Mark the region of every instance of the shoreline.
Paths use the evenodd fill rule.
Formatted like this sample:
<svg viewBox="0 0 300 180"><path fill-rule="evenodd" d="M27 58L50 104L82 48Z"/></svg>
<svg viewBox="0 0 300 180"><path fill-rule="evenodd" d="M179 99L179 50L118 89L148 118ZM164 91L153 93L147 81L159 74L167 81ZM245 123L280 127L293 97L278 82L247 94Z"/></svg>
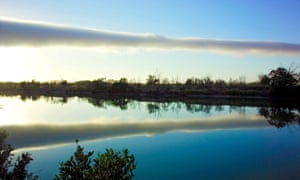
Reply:
<svg viewBox="0 0 300 180"><path fill-rule="evenodd" d="M144 94L143 95L135 94L136 95L130 94L92 94L82 93L84 94L76 93L59 93L55 92L51 93L32 93L26 92L28 93L20 92L22 93L14 92L6 92L0 91L0 96L19 96L23 100L29 99L33 100L37 100L41 97L50 97L61 98L61 102L67 101L67 99L75 97L82 98L90 100L110 100L119 102L120 104L127 103L130 101L140 101L157 103L174 102L180 102L188 104L194 104L217 105L244 106L254 106L258 107L277 106L296 107L300 107L299 101L297 99L283 98L273 98L269 96L240 96L213 94L208 95L178 96L156 96L150 95L148 96Z"/></svg>
<svg viewBox="0 0 300 180"><path fill-rule="evenodd" d="M74 97L112 100L116 99L123 100L132 100L154 102L179 102L195 104L220 105L254 106L269 106L274 104L286 106L299 107L300 98L299 94L300 86L292 88L279 89L273 92L269 89L271 87L258 84L239 84L231 85L229 84L221 86L216 85L198 85L176 84L148 84L120 82L86 81L82 81L71 83L65 81L59 82L46 82L44 83L32 81L30 82L22 82L18 83L8 82L0 82L0 96L19 96L23 99L29 98L34 99L41 96L50 97L58 97L65 98Z"/></svg>

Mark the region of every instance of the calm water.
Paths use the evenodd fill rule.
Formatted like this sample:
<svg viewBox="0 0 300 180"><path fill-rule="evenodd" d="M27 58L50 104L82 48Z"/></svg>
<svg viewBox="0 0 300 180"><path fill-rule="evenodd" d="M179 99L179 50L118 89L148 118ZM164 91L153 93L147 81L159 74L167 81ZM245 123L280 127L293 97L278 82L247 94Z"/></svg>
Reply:
<svg viewBox="0 0 300 180"><path fill-rule="evenodd" d="M7 130L9 134L7 141L16 147L16 153L25 152L30 152L34 159L30 165L30 171L42 179L51 179L58 171L59 162L67 160L76 148L75 139L79 139L82 146L88 151L103 152L105 148L112 148L119 150L126 148L135 155L137 164L135 172L135 179L299 179L300 159L300 127L294 120L299 120L299 112L293 109L287 109L264 107L216 106L175 102L169 103L143 102L124 100L100 100L81 98L44 98L23 100L19 97L0 97L0 126ZM282 118L286 121L277 121Z"/></svg>

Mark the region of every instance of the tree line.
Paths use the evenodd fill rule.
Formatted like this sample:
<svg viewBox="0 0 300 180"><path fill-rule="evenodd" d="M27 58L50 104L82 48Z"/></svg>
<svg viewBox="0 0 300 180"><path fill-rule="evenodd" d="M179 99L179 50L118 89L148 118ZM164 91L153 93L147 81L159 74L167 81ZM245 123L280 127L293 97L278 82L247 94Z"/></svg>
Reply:
<svg viewBox="0 0 300 180"><path fill-rule="evenodd" d="M232 80L226 81L221 79L213 80L209 77L201 78L190 77L183 83L177 81L171 82L166 79L162 79L156 75L149 75L147 78L145 83L133 82L129 82L125 77L118 80L109 80L105 78L101 78L96 80L86 80L73 82L69 82L65 80L45 82L34 81L12 82L0 82L0 93L3 94L33 95L56 96L91 96L95 97L99 96L106 97L142 98L148 97L165 98L196 98L204 96L212 96L216 95L221 96L254 96L266 97L270 96L275 97L299 97L297 91L299 92L300 73L281 67L279 68L272 70L267 74L260 75L257 82L246 83L245 78L241 78L238 80Z"/></svg>

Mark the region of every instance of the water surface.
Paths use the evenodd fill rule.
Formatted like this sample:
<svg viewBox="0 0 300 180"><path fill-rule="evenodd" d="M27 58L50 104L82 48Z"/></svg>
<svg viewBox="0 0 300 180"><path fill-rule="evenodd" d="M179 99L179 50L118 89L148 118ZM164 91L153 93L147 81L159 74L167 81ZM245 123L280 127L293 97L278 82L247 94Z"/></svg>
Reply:
<svg viewBox="0 0 300 180"><path fill-rule="evenodd" d="M105 148L111 147L117 150L127 148L136 156L137 166L135 179L270 179L298 179L297 175L300 165L300 128L295 119L299 118L299 111L294 109L267 107L258 107L194 104L179 102L142 102L125 99L106 100L87 98L43 98L23 99L19 97L0 97L0 121L1 127L7 130L9 134L7 141L16 147L16 153L27 151L31 153L34 159L30 165L30 171L44 179L52 179L57 172L59 162L67 160L76 148L75 139L79 139L81 144L87 150L93 150L97 152L103 152ZM285 122L277 121L285 115Z"/></svg>

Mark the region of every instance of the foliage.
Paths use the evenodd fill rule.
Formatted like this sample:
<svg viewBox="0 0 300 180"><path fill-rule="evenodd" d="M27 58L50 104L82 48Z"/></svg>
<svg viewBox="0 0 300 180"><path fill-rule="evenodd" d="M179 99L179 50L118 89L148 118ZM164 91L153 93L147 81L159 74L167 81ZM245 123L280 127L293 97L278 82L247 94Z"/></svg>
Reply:
<svg viewBox="0 0 300 180"><path fill-rule="evenodd" d="M294 73L284 68L280 67L275 70L272 70L269 74L270 81L270 85L272 88L276 88L291 87L296 85L297 83L297 75Z"/></svg>
<svg viewBox="0 0 300 180"><path fill-rule="evenodd" d="M16 161L13 165L13 157L14 155L12 153L13 149L10 144L5 144L4 141L6 139L7 135L6 131L2 130L1 129L0 136L0 179L3 180L9 180L11 179L16 180L29 179L27 180L33 179L37 179L38 177L33 175L33 174L28 172L26 169L27 165L33 160L30 154L28 153L22 153L21 156L17 157Z"/></svg>
<svg viewBox="0 0 300 180"><path fill-rule="evenodd" d="M91 179L92 172L91 159L90 159L93 154L93 152L89 152L86 154L84 154L84 148L78 145L77 148L76 153L75 151L74 156L71 156L70 159L65 162L61 162L59 170L59 175L56 175L55 179L73 180L78 180Z"/></svg>
<svg viewBox="0 0 300 180"><path fill-rule="evenodd" d="M159 84L160 83L160 79L154 75L148 75L148 78L146 80L146 84L148 85L152 85Z"/></svg>
<svg viewBox="0 0 300 180"><path fill-rule="evenodd" d="M132 179L134 175L133 171L136 167L135 163L135 159L133 155L130 155L128 150L127 149L123 150L123 154L119 151L114 153L113 149L106 149L106 152L103 154L98 154L98 157L93 161L95 162L94 166L93 171L95 178L95 179L112 180L128 180Z"/></svg>
<svg viewBox="0 0 300 180"><path fill-rule="evenodd" d="M65 162L61 162L59 169L59 174L53 179L60 180L60 179L67 180L111 180L117 179L124 180L128 180L133 178L134 174L133 172L136 167L134 155L129 154L129 151L126 149L121 152L116 150L116 152L112 149L106 149L106 152L102 154L98 154L97 158L92 161L91 157L95 153L92 151L85 153L84 148L77 144L77 148L73 156L69 157L71 158ZM38 179L38 176L35 176L27 171L26 168L33 159L29 153L22 153L15 161L13 158L14 155L12 153L13 149L10 144L5 144L4 141L6 139L7 135L6 131L0 129L0 179L3 180L34 180Z"/></svg>
<svg viewBox="0 0 300 180"><path fill-rule="evenodd" d="M270 79L268 75L264 74L263 75L259 75L259 80L260 84L265 85L269 85L270 83Z"/></svg>
<svg viewBox="0 0 300 180"><path fill-rule="evenodd" d="M116 152L112 149L106 149L106 152L102 154L98 154L97 158L93 160L93 165L91 158L94 152L90 152L84 153L84 148L77 144L77 149L73 156L69 157L71 158L65 162L61 162L59 169L59 174L54 178L57 180L63 179L64 180L72 179L79 180L91 180L95 179L100 180L127 180L131 179L134 175L133 170L136 168L134 155L130 155L127 149L123 150L123 152L118 151Z"/></svg>
<svg viewBox="0 0 300 180"><path fill-rule="evenodd" d="M128 86L128 82L126 78L122 78L118 81L113 82L112 87L113 90L122 90L122 91L126 90L126 89Z"/></svg>

